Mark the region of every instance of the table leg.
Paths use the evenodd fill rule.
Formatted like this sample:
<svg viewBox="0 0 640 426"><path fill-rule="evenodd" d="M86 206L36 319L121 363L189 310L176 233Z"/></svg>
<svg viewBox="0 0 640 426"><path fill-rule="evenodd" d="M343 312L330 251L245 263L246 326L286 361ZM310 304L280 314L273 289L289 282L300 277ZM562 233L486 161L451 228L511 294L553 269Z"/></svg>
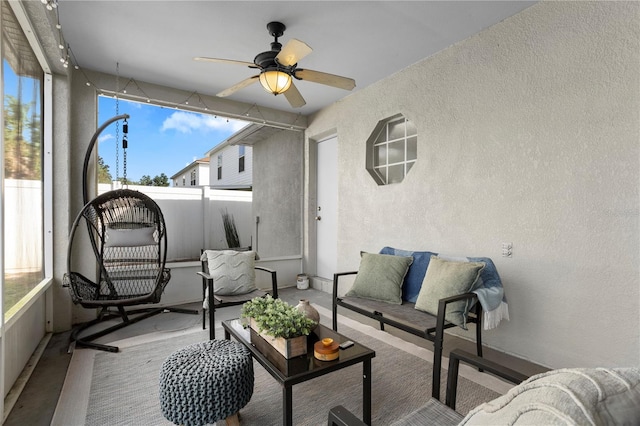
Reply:
<svg viewBox="0 0 640 426"><path fill-rule="evenodd" d="M282 385L283 409L283 426L293 426L292 417L292 387L290 386Z"/></svg>
<svg viewBox="0 0 640 426"><path fill-rule="evenodd" d="M229 332L225 327L224 331L224 335L226 340L230 340L231 337Z"/></svg>
<svg viewBox="0 0 640 426"><path fill-rule="evenodd" d="M371 425L371 382L372 384L371 375L371 359L366 359L368 360L363 361L363 422L368 425Z"/></svg>

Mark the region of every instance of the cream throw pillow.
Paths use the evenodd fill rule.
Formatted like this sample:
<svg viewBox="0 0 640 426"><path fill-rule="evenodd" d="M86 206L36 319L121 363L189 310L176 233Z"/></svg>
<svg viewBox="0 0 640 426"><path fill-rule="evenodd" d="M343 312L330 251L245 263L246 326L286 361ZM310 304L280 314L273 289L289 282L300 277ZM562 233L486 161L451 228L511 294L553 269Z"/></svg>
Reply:
<svg viewBox="0 0 640 426"><path fill-rule="evenodd" d="M213 277L214 289L214 294L219 295L234 295L250 293L256 289L255 282L255 252L251 251L242 252L230 250L205 250L202 255L201 260L206 260L208 263L209 274Z"/></svg>
<svg viewBox="0 0 640 426"><path fill-rule="evenodd" d="M410 266L413 261L413 257L398 256L361 252L361 260L359 269L351 289L347 292L346 296L354 296L395 304L402 304L402 287L404 278Z"/></svg>
<svg viewBox="0 0 640 426"><path fill-rule="evenodd" d="M432 255L418 296L415 304L415 308L434 315L438 315L438 304L440 299L467 293L473 289L485 265L483 262L464 262L444 260ZM459 301L448 304L445 319L449 322L466 329L466 315L468 311L468 301Z"/></svg>

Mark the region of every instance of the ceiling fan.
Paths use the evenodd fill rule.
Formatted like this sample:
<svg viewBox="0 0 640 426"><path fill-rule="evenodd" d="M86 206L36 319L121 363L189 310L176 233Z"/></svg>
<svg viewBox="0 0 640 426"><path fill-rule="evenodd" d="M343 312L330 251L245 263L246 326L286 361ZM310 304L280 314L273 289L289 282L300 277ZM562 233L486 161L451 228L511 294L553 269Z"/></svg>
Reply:
<svg viewBox="0 0 640 426"><path fill-rule="evenodd" d="M283 48L277 39L282 36L286 28L284 24L277 22L271 22L267 24L268 33L275 38L271 45L271 50L260 53L255 57L253 63L244 61L204 57L194 57L195 61L206 61L241 65L260 70L259 74L248 78L221 92L215 96L226 97L254 83L259 80L265 90L275 95L283 94L293 108L305 106L306 102L294 84L293 79L308 81L348 90L352 90L355 86L355 81L349 78L322 72L298 68L296 63L313 51L306 43L296 39L289 40Z"/></svg>

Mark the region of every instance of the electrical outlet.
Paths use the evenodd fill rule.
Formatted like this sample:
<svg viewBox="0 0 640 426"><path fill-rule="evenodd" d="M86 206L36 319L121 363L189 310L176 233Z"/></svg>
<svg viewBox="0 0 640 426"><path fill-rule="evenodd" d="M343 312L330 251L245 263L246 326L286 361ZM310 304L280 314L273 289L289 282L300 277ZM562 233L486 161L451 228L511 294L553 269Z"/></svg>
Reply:
<svg viewBox="0 0 640 426"><path fill-rule="evenodd" d="M513 254L513 243L507 242L509 243L502 243L502 257L506 257L511 258Z"/></svg>

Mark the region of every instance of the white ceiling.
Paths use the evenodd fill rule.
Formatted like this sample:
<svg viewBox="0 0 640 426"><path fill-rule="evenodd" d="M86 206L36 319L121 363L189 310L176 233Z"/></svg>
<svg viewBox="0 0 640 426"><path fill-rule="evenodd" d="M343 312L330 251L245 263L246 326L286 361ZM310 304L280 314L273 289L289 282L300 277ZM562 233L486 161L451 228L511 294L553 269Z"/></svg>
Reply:
<svg viewBox="0 0 640 426"><path fill-rule="evenodd" d="M535 3L522 1L182 1L137 1L59 0L58 12L63 35L72 52L72 59L82 68L114 74L118 63L120 78L130 78L202 94L213 95L255 74L256 70L237 65L193 61L194 56L206 56L252 62L257 53L268 50L273 39L265 27L269 21L280 21L288 27L279 41L284 45L291 37L302 40L313 48L313 52L299 62L299 67L350 77L356 80L356 87L352 92L305 81L295 83L307 103L304 107L293 109L282 95L276 97L267 93L257 83L237 92L228 99L304 114L312 113L336 101L513 15Z"/></svg>

